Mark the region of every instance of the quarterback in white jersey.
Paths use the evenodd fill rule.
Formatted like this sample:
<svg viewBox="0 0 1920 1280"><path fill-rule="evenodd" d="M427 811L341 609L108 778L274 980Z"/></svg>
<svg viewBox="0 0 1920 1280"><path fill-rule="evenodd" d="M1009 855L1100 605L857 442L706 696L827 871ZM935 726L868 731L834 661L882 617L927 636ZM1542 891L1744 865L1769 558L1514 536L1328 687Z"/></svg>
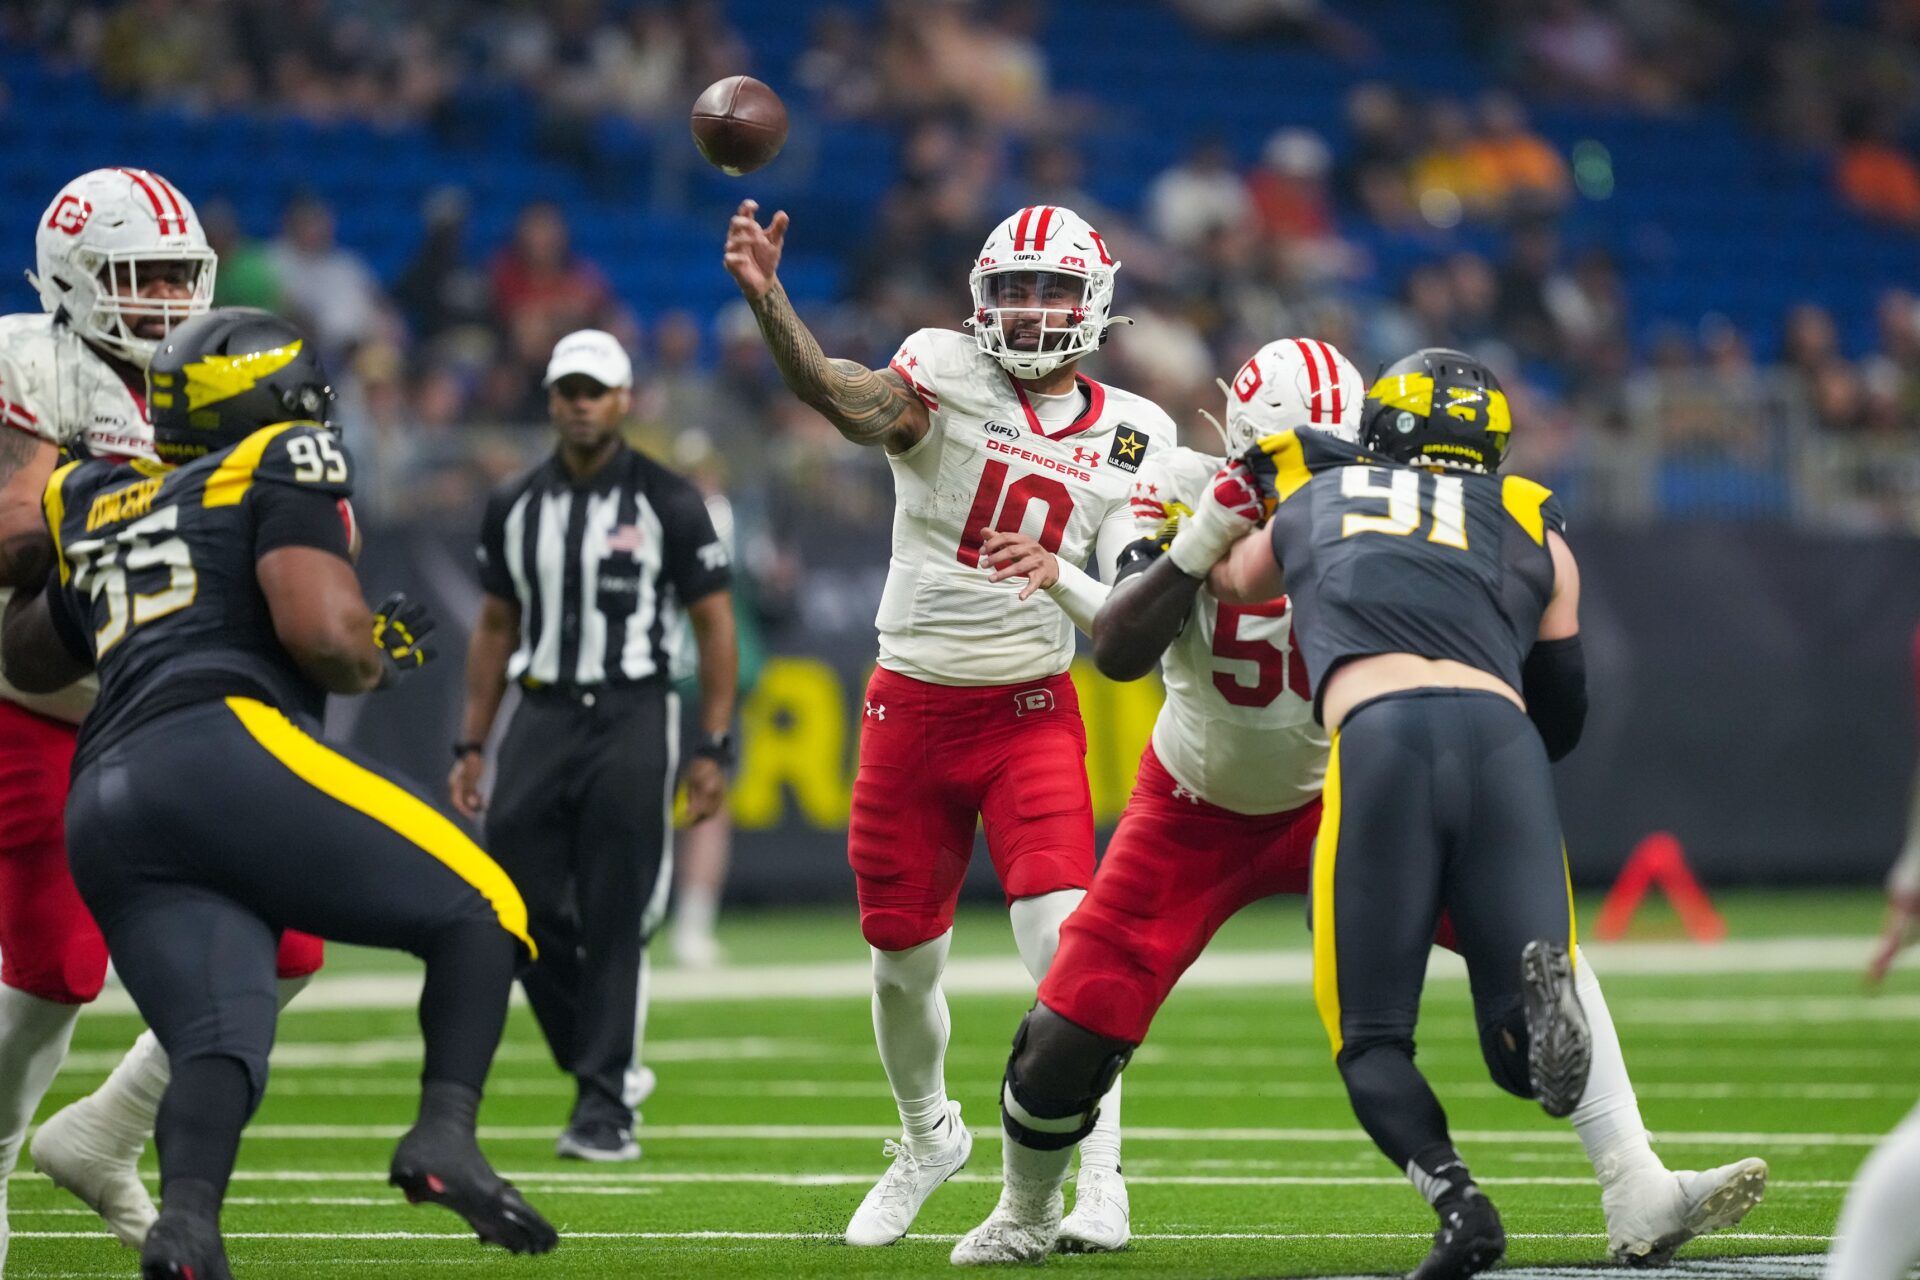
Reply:
<svg viewBox="0 0 1920 1280"><path fill-rule="evenodd" d="M152 457L145 398L147 360L173 327L211 304L216 261L191 205L165 178L145 169L92 170L62 187L36 225L34 282L44 311L0 317L0 604L14 591L38 592L54 561L41 495L61 453L123 459ZM92 705L97 686L90 678L51 695L26 695L0 680L0 901L0 1265L6 1251L5 1192L29 1120L62 1061L78 1009L100 993L108 952L68 873L62 828L77 725ZM123 1242L138 1246L155 1214L135 1167L168 1077L166 1056L147 1032L100 1091L52 1116L35 1135L31 1154L43 1171L98 1210ZM303 980L321 965L319 940L290 934L281 951L281 976Z"/></svg>
<svg viewBox="0 0 1920 1280"><path fill-rule="evenodd" d="M1092 629L1097 640L1112 641L1120 630L1148 632L1122 655L1103 645L1096 650L1106 674L1132 680L1159 662L1168 691L1126 811L1113 835L1087 900L1062 930L1061 949L1019 1037L1002 1096L1010 1147L1030 1147L1022 1158L1008 1157L1009 1175L1031 1179L956 1247L955 1261L990 1263L1038 1260L1048 1249L1058 1221L1009 1208L1044 1203L1048 1182L1065 1174L1058 1137L1074 1137L1074 1124L1045 1123L1049 1113L1079 1117L1146 1032L1174 984L1228 917L1261 897L1307 894L1329 743L1317 720L1304 666L1294 646L1288 602L1242 607L1218 602L1204 586L1154 601L1146 583L1121 591L1132 618L1101 608ZM1692 1236L1735 1223L1760 1198L1767 1166L1755 1159L1700 1173L1669 1173L1650 1149L1609 1015L1589 963L1580 964L1581 994L1595 1042L1588 1090L1572 1117L1601 1180L1612 1251L1622 1260L1661 1261ZM1356 441L1366 387L1356 369L1327 342L1284 338L1260 349L1227 387L1226 444L1234 456L1263 436L1303 426ZM1223 503L1239 505L1239 479L1222 459L1182 448L1158 456L1138 477L1133 507L1142 539L1128 548L1122 579L1162 558L1182 525L1221 525ZM1451 945L1451 925L1443 922L1437 941ZM1046 1098L1034 1081L1047 1080L1058 1096Z"/></svg>
<svg viewBox="0 0 1920 1280"><path fill-rule="evenodd" d="M973 1142L943 1081L948 1017L939 982L950 942L953 910L979 825L1005 892L1021 957L1037 982L1058 946L1060 924L1084 896L1095 862L1083 725L1067 670L1073 654L1072 616L1089 622L1101 591L1085 570L1094 559L1110 581L1114 556L1130 536L1129 489L1140 468L1175 439L1173 423L1151 403L1083 376L1075 366L1105 341L1117 265L1097 231L1068 209L1036 205L1010 216L991 233L971 268L970 334L929 328L910 336L884 370L825 357L775 277L789 221L783 212L762 227L749 200L731 220L724 261L752 308L787 385L850 440L886 450L898 490L891 561L879 615L880 661L868 688L848 839L865 937L873 952L875 1036L906 1135L886 1148L894 1162L855 1212L845 1235L851 1245L887 1245L904 1235L927 1196L966 1162ZM1129 1240L1126 1192L1118 1170L1118 1095L1106 1100L1099 1130L1083 1150L1077 1200L1063 1237L1077 1249L1117 1249ZM1030 542L1062 565L1048 588L1066 613L1020 605L1037 588L1001 562L1003 548Z"/></svg>

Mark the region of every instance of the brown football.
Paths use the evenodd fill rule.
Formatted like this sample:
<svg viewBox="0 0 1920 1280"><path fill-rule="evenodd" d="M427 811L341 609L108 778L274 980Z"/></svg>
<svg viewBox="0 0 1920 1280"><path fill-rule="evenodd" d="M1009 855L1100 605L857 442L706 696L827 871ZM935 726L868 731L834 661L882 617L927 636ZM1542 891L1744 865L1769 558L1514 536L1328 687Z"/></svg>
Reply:
<svg viewBox="0 0 1920 1280"><path fill-rule="evenodd" d="M691 120L692 136L705 159L731 176L739 176L763 167L778 154L788 135L788 115L782 100L765 83L743 74L717 81L702 93L693 106Z"/></svg>

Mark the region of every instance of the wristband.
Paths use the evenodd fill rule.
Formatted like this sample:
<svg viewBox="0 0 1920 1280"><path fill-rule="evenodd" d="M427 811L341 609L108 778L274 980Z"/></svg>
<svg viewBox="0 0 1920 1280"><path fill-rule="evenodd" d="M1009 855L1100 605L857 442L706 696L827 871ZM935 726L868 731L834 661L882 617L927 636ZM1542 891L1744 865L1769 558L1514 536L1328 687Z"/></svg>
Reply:
<svg viewBox="0 0 1920 1280"><path fill-rule="evenodd" d="M697 758L711 759L725 769L733 768L738 757L734 738L731 733L721 733L710 736L693 749L692 755Z"/></svg>
<svg viewBox="0 0 1920 1280"><path fill-rule="evenodd" d="M454 743L452 749L455 760L460 760L470 754L484 754L485 748L483 742L478 740L461 740Z"/></svg>

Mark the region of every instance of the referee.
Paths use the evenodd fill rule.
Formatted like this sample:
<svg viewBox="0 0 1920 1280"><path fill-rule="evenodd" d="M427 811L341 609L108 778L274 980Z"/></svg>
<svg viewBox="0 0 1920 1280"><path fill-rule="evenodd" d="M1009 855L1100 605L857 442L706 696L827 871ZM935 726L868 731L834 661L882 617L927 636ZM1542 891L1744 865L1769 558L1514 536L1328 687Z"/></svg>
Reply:
<svg viewBox="0 0 1920 1280"><path fill-rule="evenodd" d="M698 654L701 730L686 774L689 820L699 822L719 812L735 750L730 737L737 659L728 557L694 485L625 444L619 429L631 405L632 364L614 336L583 329L557 343L544 380L558 447L548 460L490 496L477 549L484 603L467 657L465 710L449 785L454 806L471 819L486 805L486 845L524 896L539 957L521 979L556 1062L577 1080L577 1098L556 1154L601 1162L638 1159L633 1109L645 1092L635 1044L645 1022L645 946L662 917L668 893L680 711L670 683L685 611ZM521 685L522 698L500 745L491 805L480 794L486 744L509 679Z"/></svg>

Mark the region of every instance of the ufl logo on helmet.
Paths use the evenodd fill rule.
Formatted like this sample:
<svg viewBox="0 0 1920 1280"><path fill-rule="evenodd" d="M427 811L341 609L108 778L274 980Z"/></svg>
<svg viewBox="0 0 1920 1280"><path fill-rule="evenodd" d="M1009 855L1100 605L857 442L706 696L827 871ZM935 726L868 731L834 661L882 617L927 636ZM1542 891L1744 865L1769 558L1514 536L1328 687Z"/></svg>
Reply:
<svg viewBox="0 0 1920 1280"><path fill-rule="evenodd" d="M1483 363L1462 351L1429 347L1398 360L1382 371L1367 394L1360 443L1396 462L1480 473L1494 473L1504 460L1512 432L1509 402L1496 377Z"/></svg>

